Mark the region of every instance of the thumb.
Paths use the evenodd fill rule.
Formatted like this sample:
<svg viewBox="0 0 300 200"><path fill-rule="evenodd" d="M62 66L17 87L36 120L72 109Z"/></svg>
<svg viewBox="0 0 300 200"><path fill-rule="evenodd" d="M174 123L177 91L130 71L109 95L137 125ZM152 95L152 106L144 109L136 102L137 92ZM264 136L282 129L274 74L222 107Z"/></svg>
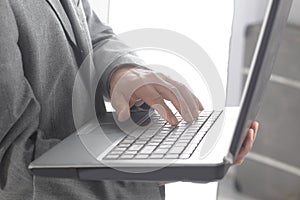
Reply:
<svg viewBox="0 0 300 200"><path fill-rule="evenodd" d="M118 120L121 122L125 121L130 118L130 111L129 102L125 99L123 95L114 95L114 98L111 99L112 105L116 111L116 112L118 116Z"/></svg>

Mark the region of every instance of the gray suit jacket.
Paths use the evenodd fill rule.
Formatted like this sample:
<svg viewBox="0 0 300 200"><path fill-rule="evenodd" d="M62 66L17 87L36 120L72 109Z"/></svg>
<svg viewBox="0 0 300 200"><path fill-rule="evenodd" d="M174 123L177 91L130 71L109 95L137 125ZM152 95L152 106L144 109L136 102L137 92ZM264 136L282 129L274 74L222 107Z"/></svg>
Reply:
<svg viewBox="0 0 300 200"><path fill-rule="evenodd" d="M0 187L0 200L44 200L48 199L55 200L61 199L66 200L103 200L128 199L133 200L162 199L157 183L113 182L114 181L92 182L64 179L47 178L32 176L27 169L28 164L37 157L75 130L72 114L72 104L71 95L75 76L81 63L85 57L97 47L101 59L108 61L116 59L116 55L124 55L129 48L117 39L110 28L101 23L92 11L87 0L0 0L0 7ZM114 68L121 64L136 62L134 55L129 54L119 58L106 70L100 82L103 93L107 93L107 82L110 74ZM103 98L99 98L100 112L104 112Z"/></svg>

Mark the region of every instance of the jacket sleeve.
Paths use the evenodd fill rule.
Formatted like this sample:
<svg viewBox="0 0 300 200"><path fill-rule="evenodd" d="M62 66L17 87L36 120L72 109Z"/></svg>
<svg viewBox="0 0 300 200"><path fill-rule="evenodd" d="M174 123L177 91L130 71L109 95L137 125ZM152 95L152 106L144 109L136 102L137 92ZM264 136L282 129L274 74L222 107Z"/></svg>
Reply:
<svg viewBox="0 0 300 200"><path fill-rule="evenodd" d="M5 155L8 151L11 145L18 139L25 137L29 137L38 130L40 106L32 91L31 87L24 74L22 63L22 58L18 43L18 28L14 14L7 0L0 1L0 82L0 162L1 166Z"/></svg>
<svg viewBox="0 0 300 200"><path fill-rule="evenodd" d="M144 63L137 55L133 53L131 49L123 42L119 40L110 27L102 23L91 8L87 0L82 0L88 26L94 50L95 61L95 67L100 66L105 69L98 69L103 70L101 79L100 80L100 85L103 90L103 93L106 98L109 98L109 85L111 74L121 65L127 64L140 65L144 65Z"/></svg>

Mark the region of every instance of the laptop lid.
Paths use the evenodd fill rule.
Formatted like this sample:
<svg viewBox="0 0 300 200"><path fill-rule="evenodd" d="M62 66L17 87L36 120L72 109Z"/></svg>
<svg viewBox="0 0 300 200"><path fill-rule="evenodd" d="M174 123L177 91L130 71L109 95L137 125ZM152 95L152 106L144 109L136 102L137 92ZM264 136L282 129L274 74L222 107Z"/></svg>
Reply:
<svg viewBox="0 0 300 200"><path fill-rule="evenodd" d="M246 135L247 131L251 124L255 119L258 113L260 107L263 94L271 75L273 67L278 51L284 30L289 14L292 3L292 0L270 0L267 12L266 13L255 52L253 56L251 66L245 86L241 102L241 107L240 114L230 148L230 153L233 159L236 158Z"/></svg>

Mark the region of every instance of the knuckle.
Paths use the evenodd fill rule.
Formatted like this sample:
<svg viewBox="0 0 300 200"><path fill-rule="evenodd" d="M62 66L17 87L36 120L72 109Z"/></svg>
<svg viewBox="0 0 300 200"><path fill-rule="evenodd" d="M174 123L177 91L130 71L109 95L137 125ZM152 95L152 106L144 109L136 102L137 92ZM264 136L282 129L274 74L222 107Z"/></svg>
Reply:
<svg viewBox="0 0 300 200"><path fill-rule="evenodd" d="M184 90L189 89L185 86L186 85L182 83L177 81L173 80L177 87Z"/></svg>
<svg viewBox="0 0 300 200"><path fill-rule="evenodd" d="M173 86L175 85L170 85L169 88L171 91L178 91L177 87Z"/></svg>
<svg viewBox="0 0 300 200"><path fill-rule="evenodd" d="M168 79L168 77L164 74L160 72L157 72L156 74L159 78L164 79Z"/></svg>
<svg viewBox="0 0 300 200"><path fill-rule="evenodd" d="M150 104L163 104L164 102L163 98L159 95L155 96L152 96L150 100L148 100L152 103Z"/></svg>
<svg viewBox="0 0 300 200"><path fill-rule="evenodd" d="M173 85L171 85L167 88L172 92L173 92L174 95L178 96L180 93L178 89L178 88Z"/></svg>
<svg viewBox="0 0 300 200"><path fill-rule="evenodd" d="M157 75L157 73L152 71L150 71L146 73L146 77L153 80L154 78L154 80L159 78Z"/></svg>

